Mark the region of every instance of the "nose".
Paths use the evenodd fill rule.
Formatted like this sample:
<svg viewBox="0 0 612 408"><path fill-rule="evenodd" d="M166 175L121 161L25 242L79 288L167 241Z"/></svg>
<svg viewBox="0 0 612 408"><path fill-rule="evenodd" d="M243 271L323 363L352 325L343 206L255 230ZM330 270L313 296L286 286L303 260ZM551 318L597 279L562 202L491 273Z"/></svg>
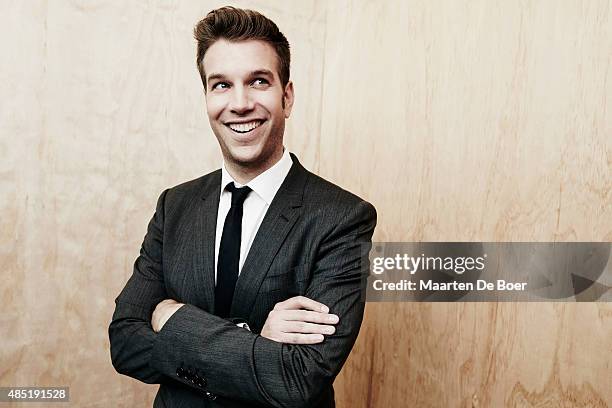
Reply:
<svg viewBox="0 0 612 408"><path fill-rule="evenodd" d="M252 99L249 94L248 90L240 87L234 87L230 101L230 108L231 112L238 115L242 115L249 112L254 109L254 103Z"/></svg>

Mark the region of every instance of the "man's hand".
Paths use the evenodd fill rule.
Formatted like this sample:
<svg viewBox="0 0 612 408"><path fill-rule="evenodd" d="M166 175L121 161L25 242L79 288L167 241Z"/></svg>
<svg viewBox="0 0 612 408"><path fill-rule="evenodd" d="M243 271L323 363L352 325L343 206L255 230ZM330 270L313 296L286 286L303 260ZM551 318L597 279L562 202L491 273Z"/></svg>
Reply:
<svg viewBox="0 0 612 408"><path fill-rule="evenodd" d="M276 342L296 344L314 344L321 343L324 339L323 334L332 335L335 331L333 324L337 324L339 320L338 316L329 313L329 308L325 305L303 296L296 296L285 301L277 303L274 308L269 314L260 335Z"/></svg>
<svg viewBox="0 0 612 408"><path fill-rule="evenodd" d="M157 305L152 315L151 323L152 327L155 332L159 332L171 316L184 305L172 299L165 299Z"/></svg>

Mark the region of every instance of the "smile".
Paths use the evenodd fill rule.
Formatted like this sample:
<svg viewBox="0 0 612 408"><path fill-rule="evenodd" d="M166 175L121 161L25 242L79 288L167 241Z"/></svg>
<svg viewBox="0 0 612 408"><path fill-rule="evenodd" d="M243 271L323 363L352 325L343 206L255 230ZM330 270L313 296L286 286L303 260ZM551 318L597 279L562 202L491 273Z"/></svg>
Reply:
<svg viewBox="0 0 612 408"><path fill-rule="evenodd" d="M240 133L247 133L255 129L265 122L262 120L256 120L246 123L234 123L226 124L229 128L235 132Z"/></svg>

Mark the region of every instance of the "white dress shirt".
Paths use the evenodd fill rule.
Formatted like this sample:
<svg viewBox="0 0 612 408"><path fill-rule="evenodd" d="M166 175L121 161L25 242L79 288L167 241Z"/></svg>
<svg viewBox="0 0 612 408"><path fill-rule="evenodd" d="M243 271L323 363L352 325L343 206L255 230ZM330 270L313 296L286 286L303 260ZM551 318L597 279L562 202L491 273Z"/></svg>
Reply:
<svg viewBox="0 0 612 408"><path fill-rule="evenodd" d="M253 179L246 184L252 190L245 200L243 206L242 229L239 266L239 274L261 223L274 197L290 170L292 163L288 150L284 149L281 159L270 168ZM231 193L224 188L233 181L236 187L244 187L234 180L227 170L224 161L222 168L221 191L217 217L215 244L215 285L217 277L217 268L220 243L226 216L231 206Z"/></svg>

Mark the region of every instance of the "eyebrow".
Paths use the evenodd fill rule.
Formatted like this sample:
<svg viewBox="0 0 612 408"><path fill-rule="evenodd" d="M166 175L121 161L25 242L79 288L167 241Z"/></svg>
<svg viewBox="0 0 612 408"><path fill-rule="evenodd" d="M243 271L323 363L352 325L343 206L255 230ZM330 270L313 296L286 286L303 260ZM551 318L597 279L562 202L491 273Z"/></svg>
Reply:
<svg viewBox="0 0 612 408"><path fill-rule="evenodd" d="M267 76L272 77L274 76L272 72L272 71L265 69L259 69L261 70L256 70L252 72L251 72L250 76Z"/></svg>
<svg viewBox="0 0 612 408"><path fill-rule="evenodd" d="M259 69L249 73L249 77L260 76L267 76L272 78L274 77L273 72L267 69ZM226 78L224 74L218 73L213 73L207 77L207 82L218 79L222 79Z"/></svg>
<svg viewBox="0 0 612 408"><path fill-rule="evenodd" d="M213 73L207 77L207 82L217 79L221 79L225 78L225 76L221 74L215 73Z"/></svg>

